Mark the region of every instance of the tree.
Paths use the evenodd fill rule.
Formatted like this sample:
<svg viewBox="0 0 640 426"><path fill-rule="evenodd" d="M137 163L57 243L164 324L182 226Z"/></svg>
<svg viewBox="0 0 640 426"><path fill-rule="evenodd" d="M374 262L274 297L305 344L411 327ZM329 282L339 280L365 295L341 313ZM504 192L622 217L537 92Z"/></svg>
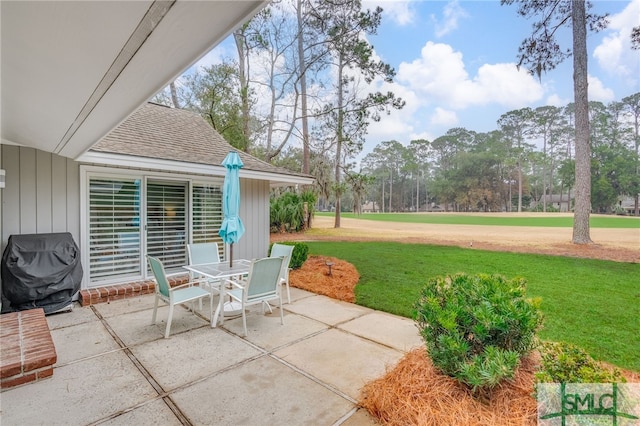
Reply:
<svg viewBox="0 0 640 426"><path fill-rule="evenodd" d="M587 48L586 41L587 25L591 30L598 31L605 28L607 24L606 16L587 13L591 6L591 2L563 0L530 1L526 0L501 0L501 4L519 4L518 14L524 17L539 15L541 19L533 24L533 34L523 41L519 50L519 66L523 65L540 78L542 73L552 70L572 53L573 57L574 80L576 153L575 154L575 205L572 243L577 244L591 244L589 220L591 208L591 183L588 100ZM573 49L562 51L555 36L562 26L572 25Z"/></svg>
<svg viewBox="0 0 640 426"><path fill-rule="evenodd" d="M349 184L353 199L353 212L358 215L362 214L362 206L368 186L374 182L375 178L371 176L361 173L353 172L349 170L345 170L345 175L347 183Z"/></svg>
<svg viewBox="0 0 640 426"><path fill-rule="evenodd" d="M263 109L259 126L259 131L262 136L261 141L264 146L263 159L270 163L279 155L288 142L297 125L298 117L298 96L295 89L297 73L295 68L296 58L294 47L297 39L297 29L289 11L285 9L283 4L274 2L271 6L263 10L251 20L245 34L252 41L251 45L254 52L253 65L254 72L262 77L258 80L257 78L249 79L250 84L259 90Z"/></svg>
<svg viewBox="0 0 640 426"><path fill-rule="evenodd" d="M249 51L249 42L247 34L249 23L248 22L233 32L235 42L238 55L238 76L240 88L241 110L242 133L244 140L248 142L243 149L245 152L250 153L250 148L249 142L251 139L251 134L249 125L250 119L250 100L249 77L250 72Z"/></svg>
<svg viewBox="0 0 640 426"><path fill-rule="evenodd" d="M245 150L249 143L243 131L242 111L237 66L234 62L227 61L206 68L191 75L184 76L184 94L183 103L185 108L200 113L225 140L238 149Z"/></svg>
<svg viewBox="0 0 640 426"><path fill-rule="evenodd" d="M640 132L640 92L639 92L621 99L628 113L633 120L634 144L636 159L636 168L635 172L638 179L640 179ZM635 216L640 216L640 205L639 201L640 195L640 189L637 189L633 195L634 197L634 212ZM638 43L640 46L640 27L638 27L633 31L638 30Z"/></svg>
<svg viewBox="0 0 640 426"><path fill-rule="evenodd" d="M382 9L378 7L373 11L362 11L361 0L327 0L320 2L313 11L314 23L326 36L325 42L331 54L335 71L335 100L328 103L320 113L326 127L332 131L335 148L335 168L334 183L336 202L335 228L340 228L342 184L344 157L348 157L360 151L369 120L380 121L380 113L391 107L401 109L405 103L391 92L383 93L379 92L371 93L362 98L359 94L362 89L360 79L367 85L379 78L386 82L391 82L396 72L387 64L375 60L372 47L363 36L375 33L381 21Z"/></svg>
<svg viewBox="0 0 640 426"><path fill-rule="evenodd" d="M522 212L523 182L523 162L525 161L526 153L532 148L531 144L526 143L526 138L530 133L532 125L533 111L529 108L523 108L523 109L511 111L502 115L497 122L502 132L510 142L510 149L511 155L515 160L517 169L518 191L518 212Z"/></svg>
<svg viewBox="0 0 640 426"><path fill-rule="evenodd" d="M632 28L631 39L631 45L632 49L636 50L640 50L640 26L639 26Z"/></svg>
<svg viewBox="0 0 640 426"><path fill-rule="evenodd" d="M560 134L561 130L564 126L564 118L561 108L550 106L544 106L535 109L533 117L533 134L538 137L542 138L543 142L542 163L543 167L542 174L542 190L543 212L546 212L547 193L553 195L553 182L554 150L556 142L556 137Z"/></svg>
<svg viewBox="0 0 640 426"><path fill-rule="evenodd" d="M303 10L304 0L296 0L296 20L298 32L297 35L297 44L298 64L301 106L302 137L303 149L303 162L302 173L309 173L310 169L310 147L309 138L308 115L307 92L307 74L306 76L307 65L304 46L304 30L306 26L303 17Z"/></svg>
<svg viewBox="0 0 640 426"><path fill-rule="evenodd" d="M420 181L425 179L425 173L428 177L429 158L430 150L430 142L425 139L411 140L407 148L409 155L409 161L410 163L408 169L416 174L416 212L420 211ZM424 189L425 195L425 201L428 206L428 193L425 185Z"/></svg>

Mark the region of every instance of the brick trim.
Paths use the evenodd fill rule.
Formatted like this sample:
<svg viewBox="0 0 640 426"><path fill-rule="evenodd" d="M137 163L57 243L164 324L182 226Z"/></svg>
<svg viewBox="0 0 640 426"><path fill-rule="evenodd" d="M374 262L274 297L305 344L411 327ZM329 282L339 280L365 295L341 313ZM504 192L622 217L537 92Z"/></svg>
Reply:
<svg viewBox="0 0 640 426"><path fill-rule="evenodd" d="M82 306L88 306L100 303L107 303L114 300L124 299L146 294L150 294L155 292L155 282L152 280L138 281L102 287L87 289L80 291L79 301ZM189 276L185 274L172 277L168 277L169 282L172 287L189 282Z"/></svg>
<svg viewBox="0 0 640 426"><path fill-rule="evenodd" d="M4 314L0 316L0 339L2 343L0 349L0 388L4 389L42 379L53 375L53 366L57 360L57 355L47 322L42 308Z"/></svg>

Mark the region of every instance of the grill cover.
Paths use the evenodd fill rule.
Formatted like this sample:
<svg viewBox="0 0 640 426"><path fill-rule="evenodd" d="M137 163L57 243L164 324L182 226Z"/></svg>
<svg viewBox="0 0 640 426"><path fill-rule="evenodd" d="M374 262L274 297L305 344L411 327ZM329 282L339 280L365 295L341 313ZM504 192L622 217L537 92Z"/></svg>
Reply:
<svg viewBox="0 0 640 426"><path fill-rule="evenodd" d="M2 257L1 271L3 296L11 303L10 310L23 310L37 308L43 308L45 313L51 313L59 310L71 304L73 295L79 291L83 274L79 250L70 233L51 233L42 234L11 235Z"/></svg>

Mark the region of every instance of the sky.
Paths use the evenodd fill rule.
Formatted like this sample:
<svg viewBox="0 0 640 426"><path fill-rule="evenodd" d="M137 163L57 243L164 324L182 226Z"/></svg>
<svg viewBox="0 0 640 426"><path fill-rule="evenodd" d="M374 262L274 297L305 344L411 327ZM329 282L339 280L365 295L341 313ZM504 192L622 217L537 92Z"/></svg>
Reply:
<svg viewBox="0 0 640 426"><path fill-rule="evenodd" d="M378 58L394 67L396 74L393 83L378 83L377 88L391 91L406 101L404 109L383 116L381 122L370 123L362 157L382 141L396 140L406 146L412 140L421 138L433 140L455 126L479 132L486 132L497 129L497 119L506 112L526 107L534 108L545 105L564 106L573 100L572 57L540 79L516 68L518 47L531 32L533 22L517 15L517 5L501 6L499 0L453 1L423 1L363 0L363 8L383 7L382 22L376 34L367 36ZM588 50L589 100L610 103L640 91L640 51L630 49L630 28L640 25L640 0L622 1L593 1L594 12L610 14L607 30L588 34L587 45ZM200 65L214 63L234 49L228 39L203 58ZM562 48L571 48L571 28L566 28L560 35Z"/></svg>

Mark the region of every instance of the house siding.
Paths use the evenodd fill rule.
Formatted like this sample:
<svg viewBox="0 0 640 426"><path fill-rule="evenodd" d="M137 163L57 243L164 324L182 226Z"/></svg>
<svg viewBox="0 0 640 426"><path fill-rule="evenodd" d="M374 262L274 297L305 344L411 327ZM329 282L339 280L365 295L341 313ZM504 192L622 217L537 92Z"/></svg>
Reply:
<svg viewBox="0 0 640 426"><path fill-rule="evenodd" d="M70 232L82 251L80 209L80 163L68 158L30 148L2 144L0 148L0 160L1 168L6 170L6 187L0 191L0 230L3 252L10 235L17 234L63 232ZM270 186L268 181L247 179L241 179L241 206L240 213L247 232L234 247L234 257L252 259L266 256L270 240L269 231L269 202ZM130 168L112 168L112 170L125 174Z"/></svg>
<svg viewBox="0 0 640 426"><path fill-rule="evenodd" d="M6 172L6 187L2 189L1 232L3 252L10 235L19 234L63 232L70 232L77 243L79 242L80 229L79 196L79 163L64 157L31 148L2 144L0 148L0 160L3 168Z"/></svg>
<svg viewBox="0 0 640 426"><path fill-rule="evenodd" d="M269 198L270 190L268 181L241 179L241 193L240 216L246 229L246 233L234 247L234 258L242 258L249 259L266 257L270 241L269 228Z"/></svg>

